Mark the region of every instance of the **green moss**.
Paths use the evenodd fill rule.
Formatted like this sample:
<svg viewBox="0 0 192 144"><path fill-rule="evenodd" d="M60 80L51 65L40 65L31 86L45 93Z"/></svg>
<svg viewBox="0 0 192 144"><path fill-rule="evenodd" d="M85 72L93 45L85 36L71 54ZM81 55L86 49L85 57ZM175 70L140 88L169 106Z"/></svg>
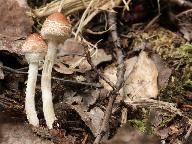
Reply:
<svg viewBox="0 0 192 144"><path fill-rule="evenodd" d="M180 51L183 56L190 58L192 58L192 45L188 43L186 43L186 44L180 47Z"/></svg>
<svg viewBox="0 0 192 144"><path fill-rule="evenodd" d="M139 129L139 131L143 133L146 132L147 127L147 123L143 120L133 119L132 120L128 120L128 123L132 125L138 129Z"/></svg>

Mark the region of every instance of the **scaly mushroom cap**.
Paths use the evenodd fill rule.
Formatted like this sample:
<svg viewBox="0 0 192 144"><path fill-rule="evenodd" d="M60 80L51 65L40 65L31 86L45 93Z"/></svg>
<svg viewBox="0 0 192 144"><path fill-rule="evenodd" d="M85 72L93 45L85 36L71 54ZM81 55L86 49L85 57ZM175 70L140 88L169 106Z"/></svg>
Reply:
<svg viewBox="0 0 192 144"><path fill-rule="evenodd" d="M35 33L34 33L30 35L29 35L26 40L22 47L22 52L25 53L46 53L47 49L47 46L43 39L39 34Z"/></svg>
<svg viewBox="0 0 192 144"><path fill-rule="evenodd" d="M41 34L45 39L50 40L61 42L62 42L70 36L72 31L71 26L71 25L66 17L66 15L65 17L62 13L58 12L55 12L57 13L54 13L47 18L43 24L41 31Z"/></svg>

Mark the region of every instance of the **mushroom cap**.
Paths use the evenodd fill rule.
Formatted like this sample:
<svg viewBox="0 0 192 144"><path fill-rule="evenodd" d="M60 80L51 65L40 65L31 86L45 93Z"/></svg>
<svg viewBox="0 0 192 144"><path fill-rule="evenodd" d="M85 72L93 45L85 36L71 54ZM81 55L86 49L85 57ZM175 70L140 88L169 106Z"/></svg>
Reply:
<svg viewBox="0 0 192 144"><path fill-rule="evenodd" d="M58 42L62 42L70 36L72 31L71 25L66 17L66 16L59 12L55 12L57 13L53 13L52 15L48 16L44 23L43 23L41 31L41 34L45 39L50 40L56 41Z"/></svg>
<svg viewBox="0 0 192 144"><path fill-rule="evenodd" d="M35 33L34 33L30 35L29 35L26 40L22 47L22 52L25 53L46 53L47 49L47 45L43 39L39 34Z"/></svg>

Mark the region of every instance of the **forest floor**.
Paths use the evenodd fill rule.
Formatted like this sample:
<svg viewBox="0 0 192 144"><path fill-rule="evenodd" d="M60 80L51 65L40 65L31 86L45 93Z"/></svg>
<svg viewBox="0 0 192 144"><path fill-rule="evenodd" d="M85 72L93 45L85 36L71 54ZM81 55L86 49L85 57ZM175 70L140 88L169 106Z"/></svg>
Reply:
<svg viewBox="0 0 192 144"><path fill-rule="evenodd" d="M192 1L188 0L84 0L8 0L5 2L1 0L0 5L0 96L0 142L3 144L75 144L97 144L99 143L108 144L192 144L192 28ZM43 63L40 64L35 95L36 108L40 122L40 127L34 127L28 123L25 112L25 94L27 79L28 64L23 53L22 54L21 48L28 35L32 33L40 33L42 25L48 15L58 11L64 13L70 21L72 26L72 32L70 38L58 46L58 51L52 74L52 88L54 108L57 119L53 125L53 129L48 129L43 115L41 92L41 74Z"/></svg>

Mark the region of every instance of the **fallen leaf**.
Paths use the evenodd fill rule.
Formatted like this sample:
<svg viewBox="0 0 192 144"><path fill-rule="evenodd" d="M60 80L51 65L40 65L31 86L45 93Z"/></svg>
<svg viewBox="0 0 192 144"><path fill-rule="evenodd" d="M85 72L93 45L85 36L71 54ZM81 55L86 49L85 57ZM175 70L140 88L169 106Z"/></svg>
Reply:
<svg viewBox="0 0 192 144"><path fill-rule="evenodd" d="M125 96L127 101L140 99L143 98L143 99L156 98L156 97L158 93L157 81L158 73L156 66L152 60L150 59L144 51L142 51L138 57L134 57L127 60L125 62L126 71L124 76L125 82L123 89L120 89L119 93L121 94L119 95ZM109 80L115 84L117 80L117 75L116 77L117 71L117 69L114 64L111 65L105 68L104 73L105 78L109 79ZM108 85L104 80L100 79L100 83L103 84L104 88L110 91L112 90L111 86Z"/></svg>
<svg viewBox="0 0 192 144"><path fill-rule="evenodd" d="M105 68L103 73L104 77L108 79L115 84L117 82L117 78L116 73L117 75L117 69L115 65L116 64L112 64L110 65ZM126 69L124 77L124 79L127 79L129 75L133 69L134 66L137 61L137 57L136 56L129 59L125 60L125 65ZM109 91L113 90L112 89L112 87L104 81L105 80L100 79L100 82L104 87L106 89ZM121 88L120 93L121 94L123 94L123 90Z"/></svg>
<svg viewBox="0 0 192 144"><path fill-rule="evenodd" d="M165 63L160 57L159 55L155 54L154 53L151 57L151 58L154 62L157 67L158 73L158 85L160 89L161 89L165 88L168 84L168 81L172 73L172 71Z"/></svg>
<svg viewBox="0 0 192 144"><path fill-rule="evenodd" d="M105 78L109 79L113 84L115 84L117 80L117 75L116 77L117 72L117 68L116 68L115 64L110 64L112 65L107 66L104 70L103 74ZM103 87L109 91L113 90L112 89L112 87L102 79L100 77L100 81L99 79L100 83L104 86Z"/></svg>
<svg viewBox="0 0 192 144"><path fill-rule="evenodd" d="M74 55L83 55L84 53L84 48L82 44L78 43L78 41L72 38L68 39L64 42L64 44L59 45L59 53L57 55L59 56L72 55L76 54Z"/></svg>
<svg viewBox="0 0 192 144"><path fill-rule="evenodd" d="M54 66L54 68L57 72L65 74L73 74L74 73L74 69L69 68L63 64L61 63L56 63Z"/></svg>
<svg viewBox="0 0 192 144"><path fill-rule="evenodd" d="M57 72L65 74L71 74L75 72L85 73L85 72L90 70L92 69L90 65L87 61L85 57L77 55L69 55L61 57L60 58L59 56L58 61L55 65L54 68ZM91 57L92 59L93 64L96 66L104 62L110 61L112 60L112 56L111 55L107 55L103 49L98 49L95 54ZM63 50L59 55L72 54L71 52L63 51L65 50L69 48L63 48ZM77 51L75 52L79 51L77 49L73 51Z"/></svg>
<svg viewBox="0 0 192 144"><path fill-rule="evenodd" d="M156 98L158 93L157 81L158 73L156 66L152 60L148 57L146 52L142 51L139 55L138 59L133 69L128 77L125 81L124 87L123 87L125 98L126 96L126 101L133 101L137 100L144 99Z"/></svg>
<svg viewBox="0 0 192 144"><path fill-rule="evenodd" d="M77 94L72 91L65 92L63 99L63 103L67 103L70 107L70 108L75 110L79 115L84 122L90 129L95 136L97 135L99 129L97 128L100 127L104 114L104 113L99 107L95 107L90 110L89 111L89 106L95 103L99 94L99 91L92 90L92 91L86 94L86 93L79 95L81 94Z"/></svg>
<svg viewBox="0 0 192 144"><path fill-rule="evenodd" d="M26 7L20 6L22 4L17 2L19 1L15 0L8 0L4 1L0 1L0 15L1 19L0 24L0 50L5 50L11 52L11 53L14 52L18 54L22 53L21 52L21 46L24 40L21 39L25 38L28 34L30 34L32 30L33 21L32 18L28 17L26 14L26 12L30 10L29 7L25 6Z"/></svg>
<svg viewBox="0 0 192 144"><path fill-rule="evenodd" d="M104 112L98 107L93 107L95 108L91 109L90 113L89 111L88 113L91 119L91 121L94 126L94 134L97 135L98 134L100 129L99 129L101 125L104 115Z"/></svg>

